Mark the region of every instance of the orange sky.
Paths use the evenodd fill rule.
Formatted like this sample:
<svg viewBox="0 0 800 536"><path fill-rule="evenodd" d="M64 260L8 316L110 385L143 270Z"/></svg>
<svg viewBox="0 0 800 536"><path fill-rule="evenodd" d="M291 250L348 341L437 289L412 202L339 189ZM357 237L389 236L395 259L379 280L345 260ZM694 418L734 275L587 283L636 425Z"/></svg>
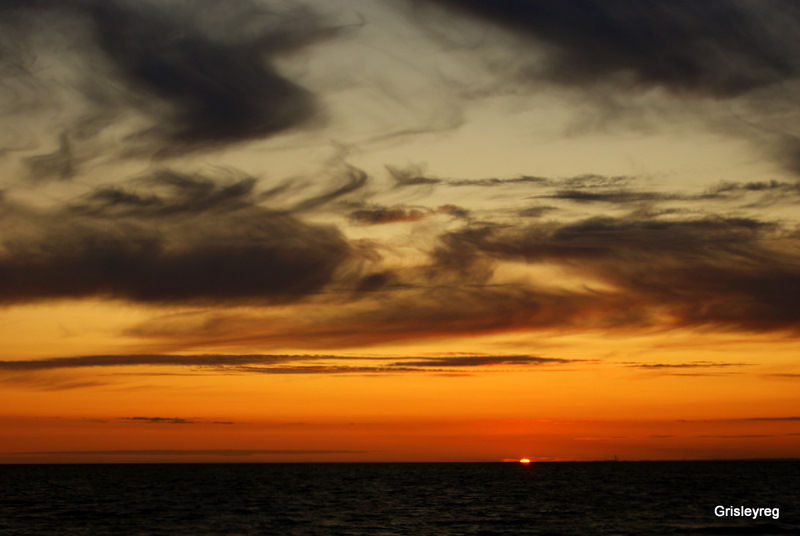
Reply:
<svg viewBox="0 0 800 536"><path fill-rule="evenodd" d="M797 92L800 66L787 59L786 47L800 51L796 17L775 6L727 6L729 19L698 11L652 13L602 8L592 20L565 16L561 6L510 14L500 5L458 0L382 3L362 1L279 4L257 0L191 11L182 3L95 2L1 8L0 31L14 38L2 61L0 167L0 463L208 461L441 461L660 459L797 457L800 452L799 338L800 246ZM752 20L783 20L785 25L753 25Z"/></svg>

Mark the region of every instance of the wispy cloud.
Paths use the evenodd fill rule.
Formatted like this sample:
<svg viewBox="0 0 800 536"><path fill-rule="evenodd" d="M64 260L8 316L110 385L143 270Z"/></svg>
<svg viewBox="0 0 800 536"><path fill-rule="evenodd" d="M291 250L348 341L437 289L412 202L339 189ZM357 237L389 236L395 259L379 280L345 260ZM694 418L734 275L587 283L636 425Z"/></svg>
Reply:
<svg viewBox="0 0 800 536"><path fill-rule="evenodd" d="M681 419L676 422L684 423L724 423L747 422L781 422L785 421L789 422L796 421L800 421L800 416L788 415L790 416L761 416L739 417L735 417L711 419Z"/></svg>
<svg viewBox="0 0 800 536"><path fill-rule="evenodd" d="M773 437L775 435L771 434L720 434L718 435L702 435L696 436L701 438L724 439L757 439Z"/></svg>
<svg viewBox="0 0 800 536"><path fill-rule="evenodd" d="M748 363L722 362L700 361L692 361L694 362L676 363L655 363L633 362L627 362L623 365L630 367L646 369L683 369L706 368L716 368L739 367L752 365Z"/></svg>
<svg viewBox="0 0 800 536"><path fill-rule="evenodd" d="M800 373L769 373L762 376L769 378L776 378L780 379L793 380L800 379Z"/></svg>
<svg viewBox="0 0 800 536"><path fill-rule="evenodd" d="M395 187L416 186L428 186L438 184L442 182L442 180L438 178L425 176L421 169L411 168L402 168L390 166L386 166L387 170L394 181Z"/></svg>
<svg viewBox="0 0 800 536"><path fill-rule="evenodd" d="M141 422L161 424L195 424L197 421L174 417L148 417L139 416L135 417L122 417L121 420L135 422Z"/></svg>
<svg viewBox="0 0 800 536"><path fill-rule="evenodd" d="M35 369L41 373L31 374L24 369L3 369L0 366L0 370L5 372L0 379L0 383L17 388L22 387L26 389L41 391L58 391L104 387L109 385L109 379L77 377L44 373L47 370L39 369Z"/></svg>
<svg viewBox="0 0 800 536"><path fill-rule="evenodd" d="M408 361L397 362L398 365L417 367L468 367L502 365L533 365L560 364L573 362L574 360L552 358L524 355L508 355L504 356L454 356L429 358L424 360Z"/></svg>
<svg viewBox="0 0 800 536"><path fill-rule="evenodd" d="M166 168L162 168L129 182L128 188L115 185L101 186L69 204L67 210L75 216L161 218L185 216L206 213L221 214L252 208L256 201L256 178L228 170L217 178L195 173L182 173Z"/></svg>
<svg viewBox="0 0 800 536"><path fill-rule="evenodd" d="M224 425L233 425L237 423L231 421L209 420L192 418L192 419L177 417L158 417L134 416L132 417L122 417L118 420L134 423L157 424L177 424L181 425L186 424L201 424Z"/></svg>
<svg viewBox="0 0 800 536"><path fill-rule="evenodd" d="M741 419L748 421L769 421L767 422L776 421L800 421L800 416L780 416L778 417L752 417Z"/></svg>
<svg viewBox="0 0 800 536"><path fill-rule="evenodd" d="M445 183L449 186L471 186L488 187L508 185L529 184L542 186L552 183L549 179L541 177L527 176L504 178L498 178L494 177L490 178L470 179L452 179Z"/></svg>
<svg viewBox="0 0 800 536"><path fill-rule="evenodd" d="M535 198L565 200L580 203L589 203L596 202L622 204L641 203L647 202L662 201L687 200L689 196L683 196L658 192L620 190L612 191L564 190L560 190L553 194L536 196Z"/></svg>
<svg viewBox="0 0 800 536"><path fill-rule="evenodd" d="M409 209L401 208L379 207L381 208L373 208L356 210L350 213L350 219L355 223L365 225L373 225L403 222L413 222L422 220L432 213L413 208Z"/></svg>
<svg viewBox="0 0 800 536"><path fill-rule="evenodd" d="M294 207L293 211L304 211L320 207L342 196L363 188L367 183L370 177L362 170L348 165L343 178L344 183L327 192L307 199L301 202Z"/></svg>

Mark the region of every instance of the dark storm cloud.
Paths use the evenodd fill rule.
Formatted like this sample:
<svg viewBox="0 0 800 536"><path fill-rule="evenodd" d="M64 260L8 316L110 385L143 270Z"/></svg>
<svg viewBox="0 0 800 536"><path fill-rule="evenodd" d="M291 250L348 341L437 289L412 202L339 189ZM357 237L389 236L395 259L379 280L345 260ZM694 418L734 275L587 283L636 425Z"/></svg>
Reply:
<svg viewBox="0 0 800 536"><path fill-rule="evenodd" d="M691 0L664 1L658 0L581 0L566 2L554 2L546 0L502 0L490 2L479 0L437 0L438 4L463 11L544 43L550 48L550 54L543 67L530 67L552 80L568 84L583 84L601 82L613 76L632 76L634 82L646 86L660 86L676 92L685 92L716 97L728 97L797 77L800 72L800 8L795 2L778 0L768 1L755 0L698 2Z"/></svg>
<svg viewBox="0 0 800 536"><path fill-rule="evenodd" d="M84 129L94 121L96 130L111 122L121 102L150 115L154 125L139 134L153 141L152 149L164 154L173 154L269 136L307 123L319 110L312 94L279 73L273 65L275 59L335 33L335 29L323 26L318 16L301 6L260 4L246 0L230 4L207 0L197 2L175 1L158 3L117 0L78 0L70 2L4 2L0 5L5 21L0 26L18 38L16 42L3 48L3 63L36 79L37 37L49 30L48 40L69 44L54 52L67 59L77 55L91 60L94 70L80 82L94 109L82 122ZM57 153L32 162L36 174L62 176L70 174L69 162L63 149ZM55 12L61 20L74 20L74 24L47 25ZM97 58L104 58L106 65L97 66ZM80 130L78 123L70 128Z"/></svg>
<svg viewBox="0 0 800 536"><path fill-rule="evenodd" d="M0 222L6 227L0 252L0 302L22 302L46 299L96 296L146 302L222 302L229 301L284 302L297 300L320 290L334 278L336 271L350 261L353 253L345 238L335 228L306 224L291 215L268 210L256 205L253 182L249 177L226 182L163 171L147 181L153 187L141 193L114 187L104 187L65 207L42 211L17 206L0 215Z"/></svg>

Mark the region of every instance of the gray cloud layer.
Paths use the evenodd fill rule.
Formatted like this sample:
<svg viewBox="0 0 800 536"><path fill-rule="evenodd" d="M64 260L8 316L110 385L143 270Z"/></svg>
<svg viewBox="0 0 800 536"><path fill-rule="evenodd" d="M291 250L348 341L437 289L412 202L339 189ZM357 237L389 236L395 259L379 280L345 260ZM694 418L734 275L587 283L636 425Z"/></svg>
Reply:
<svg viewBox="0 0 800 536"><path fill-rule="evenodd" d="M424 11L426 20L434 17L444 28L454 12L464 14L476 21L504 29L519 39L503 62L488 58L489 68L498 75L493 91L539 90L553 84L578 96L582 104L591 101L599 115L593 118L584 117L574 125L578 129L622 117L633 117L632 112L656 112L637 109L635 98L650 90L661 90L682 100L671 110L684 111L687 103L703 106L712 101L734 103L706 117L705 125L731 136L744 137L791 172L800 175L800 137L796 130L797 90L800 74L800 10L792 0L673 1L653 0L579 0L561 3L544 0L437 0L433 3L446 11ZM490 32L477 33L466 42L510 46L504 40L493 44ZM670 123L670 114L662 114L656 122ZM429 7L431 3L414 4Z"/></svg>
<svg viewBox="0 0 800 536"><path fill-rule="evenodd" d="M718 2L639 0L579 0L567 2L553 2L545 0L502 0L490 2L479 0L437 0L439 4L465 11L547 44L552 52L541 74L567 84L584 84L602 81L616 75L630 75L637 84L662 86L677 92L687 92L722 97L735 95L797 77L800 73L800 10L795 2L749 0Z"/></svg>
<svg viewBox="0 0 800 536"><path fill-rule="evenodd" d="M762 180L721 184L699 195L635 189L635 178L588 174L559 180L531 175L477 179L435 178L414 169L388 168L394 197L421 189L461 193L467 187L535 189L524 197L564 202L560 206L506 207L505 219L451 205L427 208L391 203L344 208L351 222L363 225L415 221L442 212L466 221L463 227L426 221L428 263L401 270L381 265L373 273L363 267L365 258L379 266L381 243L348 241L336 227L308 223L300 218L313 211L336 213L335 202L354 192L368 196L369 176L351 166L327 190L276 211L259 204L286 185L259 193L257 179L242 173L222 178L163 169L122 185L110 183L54 209L33 209L0 197L0 304L92 296L149 303L270 304L304 300L337 287L349 301L374 300L374 306L320 320L326 329L299 329L300 338L329 337L374 342L416 334L427 336L576 325L637 326L653 322L652 310L659 307L675 325L709 325L760 330L796 329L799 275L796 231L762 217L697 212L691 219L659 218L657 211L565 221L542 221L562 207L612 205L616 211L674 202L735 200L763 206L799 197L796 183ZM95 135L109 124L120 102L159 120L139 133L170 153L216 147L275 134L306 123L317 111L314 97L278 72L275 59L336 32L305 8L242 1L230 6L208 0L156 3L94 0L19 2L3 0L0 27L13 37L0 40L3 74L12 79L3 96L24 98L22 79L44 100L34 66L42 46L64 60L69 53L98 61L96 78L75 83L97 109L77 125L66 128L55 151L30 158L25 162L35 179L74 177L82 161L71 140ZM635 87L663 87L674 93L725 100L798 77L798 7L786 1L676 2L577 1L573 2L440 0L438 5L489 21L546 47L545 62L525 75L592 89L594 84L632 82ZM499 266L507 262L555 264L588 281L585 289L548 287L547 282L494 281ZM48 21L59 21L50 44L42 40ZM530 216L525 222L508 222L508 214ZM604 283L606 291L589 288L594 280ZM42 103L25 101L32 111Z"/></svg>
<svg viewBox="0 0 800 536"><path fill-rule="evenodd" d="M0 28L13 38L0 43L0 61L22 86L35 87L42 82L35 66L39 53L55 54L66 64L87 60L93 68L80 81L81 92L91 101L92 111L67 131L82 138L109 125L125 106L151 116L152 125L139 133L139 140L129 140L134 147L146 141L150 151L164 155L224 146L232 143L265 137L308 123L319 111L315 97L277 71L274 59L332 35L337 30L324 26L319 18L305 7L261 3L243 0L228 5L213 1L134 2L125 0L93 0L20 2L5 0L0 3ZM68 142L58 153L30 161L37 175L71 176ZM40 86L41 101L51 98Z"/></svg>
<svg viewBox="0 0 800 536"><path fill-rule="evenodd" d="M149 184L146 194L114 187L102 187L68 206L42 211L16 206L6 206L0 220L9 229L23 229L17 233L5 233L0 251L0 302L34 301L38 299L98 296L147 302L260 301L292 301L322 289L352 254L348 243L335 228L306 224L290 214L272 211L259 207L253 195L254 181L246 177L226 184L204 177L161 172L143 181Z"/></svg>
<svg viewBox="0 0 800 536"><path fill-rule="evenodd" d="M779 244L782 236L790 243L795 243L791 235L784 235L775 225L746 218L709 218L675 221L651 219L601 217L565 224L546 224L514 227L476 226L444 235L442 249L437 253L440 269L470 273L485 271L485 263L494 260L514 260L530 262L557 262L585 276L604 280L620 290L616 295L589 297L599 307L627 308L632 315L637 309L658 306L667 307L677 323L734 325L753 329L797 328L800 318L796 304L800 298L800 265L796 252L782 249ZM628 315L627 322L636 322ZM614 304L616 298L624 301Z"/></svg>

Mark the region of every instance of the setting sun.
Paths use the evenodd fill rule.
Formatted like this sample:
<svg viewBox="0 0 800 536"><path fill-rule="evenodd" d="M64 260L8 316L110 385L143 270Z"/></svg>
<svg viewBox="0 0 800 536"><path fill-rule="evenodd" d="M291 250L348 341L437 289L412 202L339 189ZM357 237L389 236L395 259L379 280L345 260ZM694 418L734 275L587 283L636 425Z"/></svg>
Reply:
<svg viewBox="0 0 800 536"><path fill-rule="evenodd" d="M531 463L531 460L527 458L523 458L519 460L520 465L521 464L525 464L526 465Z"/></svg>

